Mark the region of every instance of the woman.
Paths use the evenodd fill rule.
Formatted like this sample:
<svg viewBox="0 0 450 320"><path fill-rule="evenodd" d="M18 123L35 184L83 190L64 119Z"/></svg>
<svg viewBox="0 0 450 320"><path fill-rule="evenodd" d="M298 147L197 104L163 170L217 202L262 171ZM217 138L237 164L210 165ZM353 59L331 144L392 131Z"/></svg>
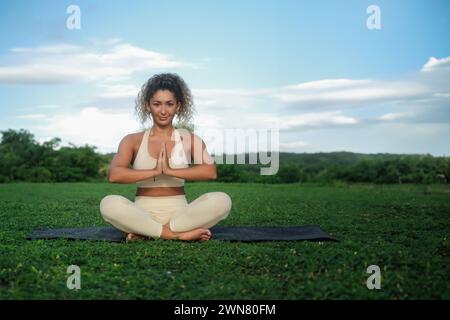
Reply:
<svg viewBox="0 0 450 320"><path fill-rule="evenodd" d="M191 240L208 241L212 235L209 228L227 217L231 209L232 200L225 192L207 192L188 204L184 190L184 179L195 180L212 180L217 178L216 167L214 161L207 151L206 146L202 139L186 130L174 128L172 121L176 115L181 123L187 124L193 116L193 101L191 93L184 81L176 74L165 73L154 75L144 84L136 100L136 110L143 124L148 118L152 120L153 126L143 132L129 134L121 140L117 153L112 161L108 175L108 180L113 183L137 183L137 190L134 203L121 195L107 195L100 201L100 211L105 220L117 228L127 233L127 240L134 240L143 237L193 241ZM192 160L196 165L188 167Z"/></svg>

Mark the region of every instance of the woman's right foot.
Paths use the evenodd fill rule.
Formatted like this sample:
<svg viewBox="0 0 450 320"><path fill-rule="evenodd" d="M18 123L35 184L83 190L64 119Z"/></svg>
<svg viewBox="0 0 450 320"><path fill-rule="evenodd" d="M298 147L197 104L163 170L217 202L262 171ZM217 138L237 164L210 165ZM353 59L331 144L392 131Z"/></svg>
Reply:
<svg viewBox="0 0 450 320"><path fill-rule="evenodd" d="M126 237L126 241L128 242L144 239L147 237L139 235L138 234L128 233Z"/></svg>
<svg viewBox="0 0 450 320"><path fill-rule="evenodd" d="M195 241L209 241L212 235L209 229L203 228L199 228L184 232L175 232L171 231L169 227L165 225L163 227L163 231L160 238L172 240Z"/></svg>

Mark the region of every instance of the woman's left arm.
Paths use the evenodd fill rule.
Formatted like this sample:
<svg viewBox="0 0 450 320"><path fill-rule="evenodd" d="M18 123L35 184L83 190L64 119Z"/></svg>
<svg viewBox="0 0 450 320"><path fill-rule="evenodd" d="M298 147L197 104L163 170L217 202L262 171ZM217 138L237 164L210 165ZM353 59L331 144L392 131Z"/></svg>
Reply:
<svg viewBox="0 0 450 320"><path fill-rule="evenodd" d="M192 133L191 136L191 160L193 160L194 166L186 168L170 168L167 157L167 152L164 150L163 171L164 174L175 177L188 180L213 180L217 179L217 171L215 163L213 158L209 154L207 150L206 146L203 140L199 137ZM199 147L199 150L194 149Z"/></svg>

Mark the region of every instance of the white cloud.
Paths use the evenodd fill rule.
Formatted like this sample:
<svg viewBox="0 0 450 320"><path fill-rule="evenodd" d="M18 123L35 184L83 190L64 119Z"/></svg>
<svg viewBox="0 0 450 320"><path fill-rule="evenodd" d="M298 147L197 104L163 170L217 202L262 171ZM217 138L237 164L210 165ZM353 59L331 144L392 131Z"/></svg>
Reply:
<svg viewBox="0 0 450 320"><path fill-rule="evenodd" d="M44 137L60 137L62 140L62 145L66 145L70 142L79 146L86 144L94 145L98 147L97 151L104 152L116 152L121 139L126 135L140 130L138 123L133 117L131 113L110 113L104 112L95 107L87 107L74 114L48 116L35 125L29 126L38 139Z"/></svg>
<svg viewBox="0 0 450 320"><path fill-rule="evenodd" d="M357 124L358 120L355 118L343 115L340 111L333 111L329 112L309 113L282 117L278 121L279 127L283 130L294 130L298 129L311 127L334 126L345 126Z"/></svg>
<svg viewBox="0 0 450 320"><path fill-rule="evenodd" d="M143 72L158 68L192 67L194 65L175 59L169 55L141 48L124 42L113 41L101 46L84 47L65 44L61 44L46 46L40 46L32 48L12 48L4 60L11 61L8 65L0 65L0 83L9 84L50 84L86 81L116 81L126 79L138 72Z"/></svg>
<svg viewBox="0 0 450 320"><path fill-rule="evenodd" d="M404 113L397 112L399 113L388 113L384 114L378 118L380 119L378 120L387 121L391 121L406 118L412 116L410 115L412 114L403 112Z"/></svg>
<svg viewBox="0 0 450 320"><path fill-rule="evenodd" d="M10 51L14 53L19 53L40 54L56 54L69 53L78 52L82 51L82 47L68 44L54 44L56 45L41 46L30 48L20 47L16 48L12 48Z"/></svg>
<svg viewBox="0 0 450 320"><path fill-rule="evenodd" d="M300 105L323 104L332 106L338 104L356 104L377 102L384 101L394 101L399 99L416 98L421 97L429 93L428 87L420 83L408 82L386 82L370 80L329 79L327 80L303 83L287 87L272 95L285 103L296 103L296 105Z"/></svg>
<svg viewBox="0 0 450 320"><path fill-rule="evenodd" d="M320 112L314 113L308 113L285 115L278 115L271 113L249 113L241 112L237 117L235 112L221 112L220 116L213 112L203 112L195 119L196 127L199 128L234 129L238 128L249 129L267 129L271 128L283 131L295 131L325 127L344 127L353 126L359 124L359 120L353 117L343 115L341 111Z"/></svg>
<svg viewBox="0 0 450 320"><path fill-rule="evenodd" d="M358 86L370 83L370 80L364 80L342 79L327 79L321 80L308 82L292 85L286 86L285 89L304 90L315 90L334 89L352 87Z"/></svg>
<svg viewBox="0 0 450 320"><path fill-rule="evenodd" d="M422 67L421 71L424 72L429 72L439 70L450 70L450 56L440 59L434 57L430 57L426 64Z"/></svg>
<svg viewBox="0 0 450 320"><path fill-rule="evenodd" d="M277 88L245 89L240 88L223 90L217 89L193 90L200 114L220 115L220 122L225 127L241 127L245 128L266 127L278 127L282 130L292 131L308 129L342 128L367 126L382 122L401 123L408 122L422 123L433 122L448 122L450 113L446 107L450 105L449 78L441 74L416 72L411 74L406 78L400 78L388 80L378 79L350 79L344 78L319 80L288 85ZM447 59L442 59L434 63L429 63L429 67L440 68L446 64ZM359 116L350 116L343 111L354 108Z"/></svg>

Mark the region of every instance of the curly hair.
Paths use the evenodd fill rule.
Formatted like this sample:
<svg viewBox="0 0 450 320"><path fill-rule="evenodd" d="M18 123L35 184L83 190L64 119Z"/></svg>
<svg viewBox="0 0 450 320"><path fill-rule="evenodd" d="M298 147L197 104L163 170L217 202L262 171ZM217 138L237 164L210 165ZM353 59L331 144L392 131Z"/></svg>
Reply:
<svg viewBox="0 0 450 320"><path fill-rule="evenodd" d="M184 127L188 129L193 129L192 119L195 111L194 107L193 98L190 90L183 79L175 73L162 73L153 75L141 88L140 92L139 92L135 101L135 110L142 125L144 125L147 119L151 119L150 113L146 110L147 105L155 93L159 90L169 90L175 95L177 102L182 103L177 114L178 124L174 127Z"/></svg>

